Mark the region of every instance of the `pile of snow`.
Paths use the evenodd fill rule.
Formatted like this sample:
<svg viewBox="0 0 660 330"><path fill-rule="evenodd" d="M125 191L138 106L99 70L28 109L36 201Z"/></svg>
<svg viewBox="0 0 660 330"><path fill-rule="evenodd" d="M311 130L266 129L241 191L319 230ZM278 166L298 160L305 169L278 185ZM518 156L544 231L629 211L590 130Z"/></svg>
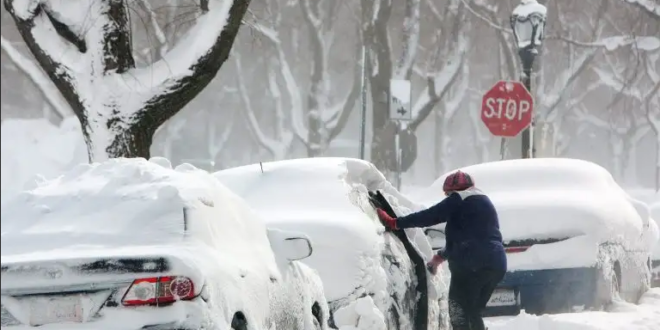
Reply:
<svg viewBox="0 0 660 330"><path fill-rule="evenodd" d="M3 203L11 196L19 192L38 174L48 178L54 178L68 170L76 164L88 161L86 147L83 140L79 122L76 117L67 117L58 128L45 119L7 119L2 122L0 144L1 142L1 167L2 175L0 195Z"/></svg>
<svg viewBox="0 0 660 330"><path fill-rule="evenodd" d="M262 214L269 226L299 230L309 235L314 244L314 255L303 261L318 270L323 280L326 297L330 301L350 301L334 314L335 325L348 327L343 329L383 329L365 327L367 323L385 325L374 320L382 319L394 291L402 298L407 288L404 277L394 283L395 287L388 287L387 278L399 276L383 265L383 251L387 245L396 253L405 256L405 250L393 235L383 235L384 228L379 222L373 208L369 203L367 191L380 189L400 215L422 208L411 202L399 193L371 163L355 159L339 158L315 158L281 161L250 165L216 172L215 176ZM433 254L427 239L421 229L411 229L406 232L420 252L428 259ZM429 285L436 297L447 290L440 277L436 276ZM358 299L366 290L375 294L368 299ZM400 261L410 263L406 256Z"/></svg>
<svg viewBox="0 0 660 330"><path fill-rule="evenodd" d="M468 166L460 169L472 176L476 185L490 197L498 210L502 232L505 241L523 239L572 238L565 241L546 246L535 246L527 252L525 258L518 256L510 258L511 266L516 268L533 269L553 267L573 267L592 263L596 258L598 242L613 241L637 245L633 248L650 249L657 241L657 226L653 226L652 234L639 239L649 215L648 208L641 203L630 198L628 194L620 188L609 173L603 168L593 163L575 159L539 158L530 159L499 161ZM449 172L438 179L422 194L424 203L431 204L444 198L442 186ZM567 251L581 250L583 253L551 253L543 248ZM630 237L636 237L635 242L631 242Z"/></svg>
<svg viewBox="0 0 660 330"><path fill-rule="evenodd" d="M184 207L188 218L204 218L203 212L208 208L218 209L247 217L256 217L245 202L212 177L209 173L185 163L173 169L165 158L153 158L149 161L140 158L132 159L112 159L102 163L80 164L56 179L39 183L37 187L17 194L2 207L2 262L24 257L29 254L55 253L61 250L78 254L92 255L95 249L119 251L128 247L142 246L149 247L180 242L184 234ZM245 221L239 226L227 225L227 229L232 228L233 235L215 232L206 227L200 231L208 242L230 246L233 241L267 234L263 230L249 225L256 221ZM239 217L227 217L226 222L240 221ZM245 253L254 253L256 249Z"/></svg>
<svg viewBox="0 0 660 330"><path fill-rule="evenodd" d="M607 312L590 312L550 315L537 316L526 314L522 314L515 317L509 317L491 318L486 321L489 330L655 330L660 329L660 288L655 288L648 291L640 300L639 305L635 305L623 302L618 302Z"/></svg>

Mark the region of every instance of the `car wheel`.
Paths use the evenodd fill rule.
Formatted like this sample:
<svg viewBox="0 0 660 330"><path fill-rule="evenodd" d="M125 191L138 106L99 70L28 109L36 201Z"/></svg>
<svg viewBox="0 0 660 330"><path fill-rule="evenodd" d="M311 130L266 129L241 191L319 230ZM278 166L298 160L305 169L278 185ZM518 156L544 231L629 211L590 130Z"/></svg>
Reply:
<svg viewBox="0 0 660 330"><path fill-rule="evenodd" d="M241 312L236 312L232 318L231 327L232 330L248 330L247 326L248 324L246 319L243 313Z"/></svg>
<svg viewBox="0 0 660 330"><path fill-rule="evenodd" d="M610 303L616 300L620 300L621 288L621 266L617 261L614 266L610 275L609 283L610 287Z"/></svg>
<svg viewBox="0 0 660 330"><path fill-rule="evenodd" d="M314 330L322 330L323 328L323 313L321 308L318 302L316 302L312 305L311 310L311 311L313 318L313 322Z"/></svg>

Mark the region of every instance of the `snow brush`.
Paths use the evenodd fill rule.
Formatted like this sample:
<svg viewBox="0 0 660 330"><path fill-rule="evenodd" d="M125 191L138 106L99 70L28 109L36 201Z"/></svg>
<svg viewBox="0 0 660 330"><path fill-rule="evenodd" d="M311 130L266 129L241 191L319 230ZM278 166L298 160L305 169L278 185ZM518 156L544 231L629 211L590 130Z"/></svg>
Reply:
<svg viewBox="0 0 660 330"><path fill-rule="evenodd" d="M426 263L421 254L411 242L406 233L403 229L393 230L385 227L386 232L391 232L403 245L407 254L414 266L415 272L417 279L416 289L417 293L417 300L414 318L414 325L413 329L418 330L426 330L428 327L428 314L429 308L428 293L427 270ZM372 206L377 209L381 209L394 218L398 217L387 200L378 189L376 192L368 191L369 199Z"/></svg>

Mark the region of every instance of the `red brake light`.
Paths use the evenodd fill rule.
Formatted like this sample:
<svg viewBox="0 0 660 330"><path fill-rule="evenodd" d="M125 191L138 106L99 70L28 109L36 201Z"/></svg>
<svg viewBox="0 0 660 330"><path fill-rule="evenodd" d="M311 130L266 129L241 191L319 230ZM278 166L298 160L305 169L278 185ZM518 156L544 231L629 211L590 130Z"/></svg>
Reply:
<svg viewBox="0 0 660 330"><path fill-rule="evenodd" d="M165 276L159 277L135 279L122 299L122 305L127 306L152 305L166 304L174 302L178 300L188 300L194 298L194 283L189 278L176 276Z"/></svg>
<svg viewBox="0 0 660 330"><path fill-rule="evenodd" d="M518 253L526 251L528 248L529 250L529 246L522 246L518 247L509 247L505 248L505 252L508 253Z"/></svg>

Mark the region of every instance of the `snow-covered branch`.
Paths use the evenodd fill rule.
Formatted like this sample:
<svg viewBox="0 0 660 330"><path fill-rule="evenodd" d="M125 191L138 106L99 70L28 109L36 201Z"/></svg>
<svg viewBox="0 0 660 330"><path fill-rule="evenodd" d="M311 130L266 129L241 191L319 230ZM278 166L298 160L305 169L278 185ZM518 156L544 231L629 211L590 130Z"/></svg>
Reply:
<svg viewBox="0 0 660 330"><path fill-rule="evenodd" d="M250 132L253 136L258 144L269 152L275 160L280 160L285 158L287 149L288 151L292 138L282 141L269 138L267 134L262 131L259 123L252 106L249 94L244 81L244 75L239 55L235 57L236 75L237 85L239 94L244 107L242 112L247 122Z"/></svg>
<svg viewBox="0 0 660 330"><path fill-rule="evenodd" d="M657 2L657 0L619 0L632 5L647 13L651 16L659 20L660 20L660 3Z"/></svg>
<svg viewBox="0 0 660 330"><path fill-rule="evenodd" d="M352 78L353 83L347 95L338 103L329 109L330 117L325 123L329 130L329 141L331 141L338 136L346 125L354 107L356 106L360 91L360 65L364 65L367 63L361 63L356 60ZM361 52L361 47L356 46L356 59Z"/></svg>
<svg viewBox="0 0 660 330"><path fill-rule="evenodd" d="M406 3L402 37L403 39L403 48L398 60L393 74L393 78L398 79L410 79L412 73L412 69L415 61L419 45L420 33L420 8L421 0L408 0Z"/></svg>
<svg viewBox="0 0 660 330"><path fill-rule="evenodd" d="M553 87L550 92L543 92L541 117L546 119L551 116L557 107L571 90L571 86L588 67L596 55L596 50L590 50L584 52L577 60L573 61L567 69L561 72L557 78L555 78ZM591 88L595 89L595 85Z"/></svg>
<svg viewBox="0 0 660 330"><path fill-rule="evenodd" d="M308 130L303 122L304 115L304 111L301 92L291 68L288 62L277 32L273 29L264 26L260 24L254 24L255 30L263 36L271 43L275 50L277 59L279 64L280 72L284 81L290 102L292 122L292 127L296 136L303 144L307 144Z"/></svg>
<svg viewBox="0 0 660 330"><path fill-rule="evenodd" d="M439 25L443 23L446 28L444 40L436 40L436 49L432 57L432 67L441 62L445 63L440 71L430 71L425 73L426 77L427 85L412 107L413 120L408 124L408 128L415 131L433 110L437 103L444 98L449 90L459 77L462 71L461 68L466 65L465 61L469 44L469 40L464 36L458 23L462 21L464 4L460 3L455 11L448 11L446 16L441 16L432 1L427 1ZM468 23L462 22L461 26ZM453 27L449 24L453 22Z"/></svg>
<svg viewBox="0 0 660 330"><path fill-rule="evenodd" d="M167 53L169 47L169 43L165 33L158 22L156 13L153 9L149 1L150 0L138 0L137 3L148 16L148 21L153 31L153 33L158 43L158 53L161 58Z"/></svg>
<svg viewBox="0 0 660 330"><path fill-rule="evenodd" d="M208 124L209 126L207 132L207 147L209 158L215 162L219 155L226 149L235 125L234 115L235 111L233 109L225 121L228 124L222 129L222 133L218 137L217 131L218 127L217 122L213 121L209 121Z"/></svg>
<svg viewBox="0 0 660 330"><path fill-rule="evenodd" d="M14 48L10 41L6 40L4 36L0 36L2 49L18 69L24 73L33 83L56 114L62 119L73 114L70 107L62 97L62 96L57 90L55 85L32 60L27 58L21 54L18 50Z"/></svg>
<svg viewBox="0 0 660 330"><path fill-rule="evenodd" d="M250 0L211 0L184 39L174 47L160 60L146 67L136 68L132 50L130 25L126 1L106 0L93 1L81 0L58 1L54 0L29 1L4 0L5 6L13 18L20 33L39 64L58 88L81 122L91 160L101 160L110 157L147 157L155 130L186 105L208 85L227 58Z"/></svg>
<svg viewBox="0 0 660 330"><path fill-rule="evenodd" d="M652 51L660 49L660 38L653 36L615 36L607 37L591 42L585 42L572 39L568 37L560 36L548 36L547 39L557 39L579 47L590 48L603 48L608 51L613 51L623 47L633 45L641 50Z"/></svg>

